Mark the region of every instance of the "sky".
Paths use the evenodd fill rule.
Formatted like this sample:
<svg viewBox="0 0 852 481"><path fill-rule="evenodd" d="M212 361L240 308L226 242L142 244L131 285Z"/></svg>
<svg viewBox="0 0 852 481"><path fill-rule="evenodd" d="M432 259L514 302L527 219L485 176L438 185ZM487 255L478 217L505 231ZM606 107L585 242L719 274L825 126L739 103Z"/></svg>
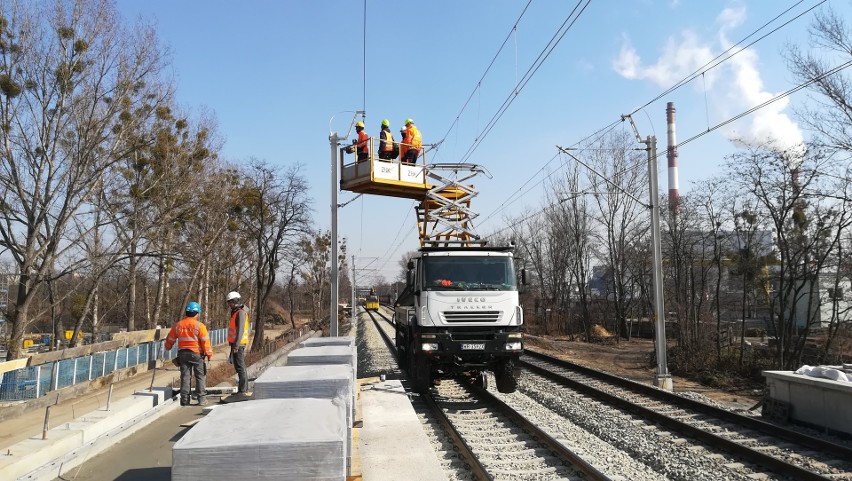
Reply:
<svg viewBox="0 0 852 481"><path fill-rule="evenodd" d="M658 152L666 149L666 102L675 103L678 142L700 136L679 148L679 189L683 196L697 183L720 174L725 156L736 151L733 139L768 138L789 147L809 137L797 124L793 108L809 101L806 91L791 95L719 129L712 128L797 85L782 56L790 43L808 50L807 31L816 10L828 6L849 19L852 8L847 0L734 0L582 0L381 2L376 0L278 1L170 0L117 0L118 11L130 23L140 18L154 24L161 42L170 52L170 72L176 83L178 104L186 108L213 111L225 142L221 157L239 165L254 157L279 166L299 165L310 186L316 228L330 231L331 203L330 132L352 138L356 111L364 111L367 134L377 137L382 119L389 119L395 136L406 118L413 118L427 144L440 144L427 158L428 162L468 162L484 166L491 175L472 179L479 193L470 206L480 215L473 223L480 235L504 228L507 218L542 209L544 188L571 160L558 155L557 145L571 146L631 112L640 136L656 135ZM413 200L338 192L338 234L347 241L349 256L354 255L359 285L372 283L379 277L392 282L399 274L402 254L419 248ZM667 91L738 42L749 47L673 91ZM667 187L666 159L662 155L658 165L660 193ZM633 134L627 122L616 127Z"/></svg>

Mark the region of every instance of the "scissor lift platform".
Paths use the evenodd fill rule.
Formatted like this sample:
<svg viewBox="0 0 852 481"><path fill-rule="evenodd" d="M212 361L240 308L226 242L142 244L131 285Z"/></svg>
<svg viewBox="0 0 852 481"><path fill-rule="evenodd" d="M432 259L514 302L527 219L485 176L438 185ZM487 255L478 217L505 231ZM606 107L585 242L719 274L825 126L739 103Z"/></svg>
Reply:
<svg viewBox="0 0 852 481"><path fill-rule="evenodd" d="M376 157L372 146L374 139L370 139L369 158L358 161L351 156L347 164L344 149L340 149L340 189L360 194L371 194L411 199L421 202L416 211L421 246L485 244L473 231L471 221L478 215L470 210L470 199L478 194L473 185L463 183L478 173L488 173L481 166L470 164L427 164L424 152L415 164L403 162L399 159L387 160Z"/></svg>
<svg viewBox="0 0 852 481"><path fill-rule="evenodd" d="M426 199L429 191L438 186L428 182L427 167L422 164L410 164L404 163L399 160L384 160L373 157L366 161L345 163L341 162L341 177L340 186L341 190L350 191L355 193L380 195L411 199L419 201ZM447 187L440 192L442 196L451 199L457 199L468 194L462 190L452 187Z"/></svg>

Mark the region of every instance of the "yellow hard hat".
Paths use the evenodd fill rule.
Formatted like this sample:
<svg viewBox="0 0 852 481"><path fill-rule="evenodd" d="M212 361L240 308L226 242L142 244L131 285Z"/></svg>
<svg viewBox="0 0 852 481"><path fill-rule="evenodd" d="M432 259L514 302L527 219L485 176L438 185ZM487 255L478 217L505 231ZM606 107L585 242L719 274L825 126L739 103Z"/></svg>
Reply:
<svg viewBox="0 0 852 481"><path fill-rule="evenodd" d="M356 129L358 127L364 128L364 123L360 121L355 124Z"/></svg>
<svg viewBox="0 0 852 481"><path fill-rule="evenodd" d="M414 123L412 119L410 118L409 118L405 121L405 125L413 124Z"/></svg>
<svg viewBox="0 0 852 481"><path fill-rule="evenodd" d="M388 119L384 119L381 124L383 126L389 126L389 121Z"/></svg>

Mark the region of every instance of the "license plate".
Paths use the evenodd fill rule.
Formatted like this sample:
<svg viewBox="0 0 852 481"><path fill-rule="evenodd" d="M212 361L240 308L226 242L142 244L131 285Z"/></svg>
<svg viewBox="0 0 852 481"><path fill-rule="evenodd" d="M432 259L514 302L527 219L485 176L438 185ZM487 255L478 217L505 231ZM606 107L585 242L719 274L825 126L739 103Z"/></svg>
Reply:
<svg viewBox="0 0 852 481"><path fill-rule="evenodd" d="M485 348L485 343L462 343L461 346L461 350L484 350Z"/></svg>

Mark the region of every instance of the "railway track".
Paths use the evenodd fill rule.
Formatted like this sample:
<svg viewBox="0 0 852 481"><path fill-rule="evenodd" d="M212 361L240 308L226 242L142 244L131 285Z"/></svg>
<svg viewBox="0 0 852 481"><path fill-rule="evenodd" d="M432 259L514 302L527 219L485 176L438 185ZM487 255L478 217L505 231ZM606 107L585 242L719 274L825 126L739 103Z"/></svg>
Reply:
<svg viewBox="0 0 852 481"><path fill-rule="evenodd" d="M512 408L470 380L446 380L432 389L429 395L420 396L414 395L415 410L421 404L430 411L430 415L443 429L446 437L473 479L480 480L546 480L569 479L604 480L610 479L557 440ZM392 332L393 328L389 318L379 311L367 312L389 350L393 350Z"/></svg>
<svg viewBox="0 0 852 481"><path fill-rule="evenodd" d="M632 414L638 420L644 420L647 429L663 429L672 433L672 442L695 442L711 451L726 453L740 462L731 463L720 457L726 470L741 471L752 477L784 478L802 480L852 480L852 449L765 422L761 420L737 414L649 386L613 376L527 349L519 365L530 374L547 380L554 391L569 390L579 392L582 396Z"/></svg>

